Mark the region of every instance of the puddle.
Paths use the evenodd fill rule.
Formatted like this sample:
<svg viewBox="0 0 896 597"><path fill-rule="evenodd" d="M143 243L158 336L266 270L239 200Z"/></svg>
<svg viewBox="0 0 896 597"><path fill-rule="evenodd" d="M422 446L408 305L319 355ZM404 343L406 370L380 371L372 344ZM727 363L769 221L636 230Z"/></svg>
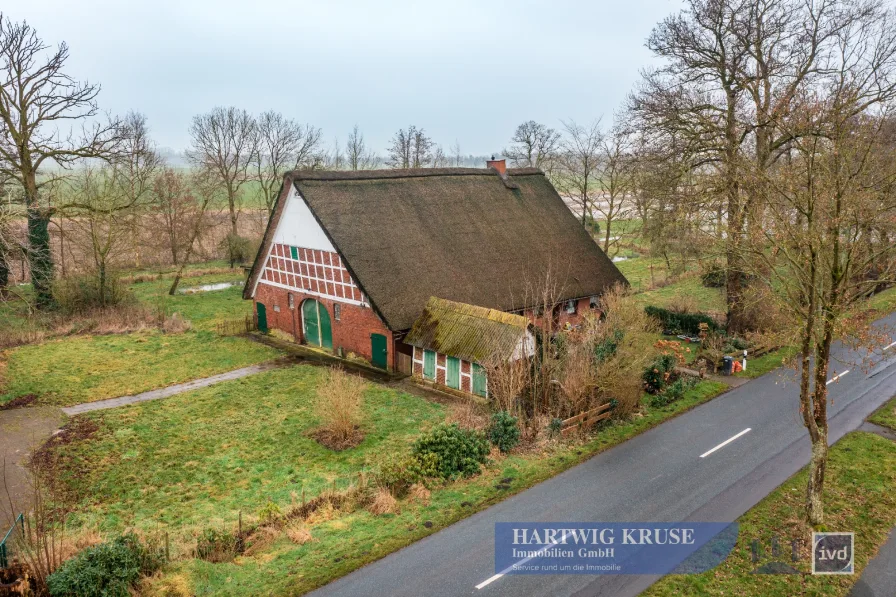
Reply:
<svg viewBox="0 0 896 597"><path fill-rule="evenodd" d="M178 292L182 294L193 294L197 293L221 290L236 286L242 286L243 282L240 281L236 282L226 282L211 284L207 284L193 287L185 288Z"/></svg>
<svg viewBox="0 0 896 597"><path fill-rule="evenodd" d="M625 261L629 259L628 257L620 256L615 256L617 257L613 257L612 260L614 262L618 262Z"/></svg>

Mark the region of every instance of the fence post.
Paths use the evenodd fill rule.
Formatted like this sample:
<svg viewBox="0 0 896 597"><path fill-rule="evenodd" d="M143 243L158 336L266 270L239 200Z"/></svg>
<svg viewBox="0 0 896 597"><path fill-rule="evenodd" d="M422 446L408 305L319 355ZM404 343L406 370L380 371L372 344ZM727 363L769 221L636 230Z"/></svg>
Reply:
<svg viewBox="0 0 896 597"><path fill-rule="evenodd" d="M167 530L165 533L165 557L166 561L170 561L170 555L169 534Z"/></svg>

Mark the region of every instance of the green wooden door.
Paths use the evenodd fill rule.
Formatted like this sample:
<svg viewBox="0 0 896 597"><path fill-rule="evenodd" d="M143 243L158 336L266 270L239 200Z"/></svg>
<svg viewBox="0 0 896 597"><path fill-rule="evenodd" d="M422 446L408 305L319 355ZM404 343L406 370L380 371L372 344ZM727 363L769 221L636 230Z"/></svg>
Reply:
<svg viewBox="0 0 896 597"><path fill-rule="evenodd" d="M423 365L423 375L425 379L435 380L436 376L435 366L436 360L436 352L429 350L424 350Z"/></svg>
<svg viewBox="0 0 896 597"><path fill-rule="evenodd" d="M331 319L328 312L323 304L317 303L321 343L320 345L324 348L329 349L333 348Z"/></svg>
<svg viewBox="0 0 896 597"><path fill-rule="evenodd" d="M454 357L449 356L447 359L446 384L449 388L460 389L460 360Z"/></svg>
<svg viewBox="0 0 896 597"><path fill-rule="evenodd" d="M303 330L304 330L305 341L309 344L329 349L333 348L332 335L332 327L329 314L324 305L315 300L305 300L302 305Z"/></svg>
<svg viewBox="0 0 896 597"><path fill-rule="evenodd" d="M375 366L383 369L387 369L388 359L388 354L387 341L384 335L373 333L371 337L372 363Z"/></svg>
<svg viewBox="0 0 896 597"><path fill-rule="evenodd" d="M305 300L302 305L303 327L304 336L306 343L317 346L321 346L319 318L319 311L317 307L317 301L311 300Z"/></svg>
<svg viewBox="0 0 896 597"><path fill-rule="evenodd" d="M260 302L256 303L257 311L257 324L258 330L265 333L268 331L268 327L266 315L266 309L264 304Z"/></svg>
<svg viewBox="0 0 896 597"><path fill-rule="evenodd" d="M480 396L485 397L487 394L487 383L485 371L479 364L472 364L472 371L473 393Z"/></svg>

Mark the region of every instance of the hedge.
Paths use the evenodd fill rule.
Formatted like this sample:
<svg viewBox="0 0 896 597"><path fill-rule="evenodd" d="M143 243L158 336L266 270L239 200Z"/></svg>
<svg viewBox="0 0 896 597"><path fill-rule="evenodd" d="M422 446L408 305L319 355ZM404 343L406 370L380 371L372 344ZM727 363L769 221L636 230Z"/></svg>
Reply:
<svg viewBox="0 0 896 597"><path fill-rule="evenodd" d="M653 306L648 306L644 308L647 314L660 320L664 329L675 334L687 334L695 337L700 331L699 325L703 323L707 324L709 331L717 331L721 328L712 317L704 313L679 313L662 308Z"/></svg>

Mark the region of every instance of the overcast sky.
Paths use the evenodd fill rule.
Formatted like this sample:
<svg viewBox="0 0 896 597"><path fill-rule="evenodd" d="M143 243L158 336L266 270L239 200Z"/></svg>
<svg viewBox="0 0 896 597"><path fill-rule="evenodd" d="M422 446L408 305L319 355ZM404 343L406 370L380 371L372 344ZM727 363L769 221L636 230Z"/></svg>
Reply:
<svg viewBox="0 0 896 597"><path fill-rule="evenodd" d="M413 124L423 128L447 150L457 139L465 155L499 152L519 123L530 118L559 128L561 119L610 119L652 58L643 43L655 23L681 8L679 0L560 0L537 2L458 1L374 2L330 0L292 2L268 0L55 1L33 0L6 7L7 17L27 20L47 43L67 42L71 48L70 74L101 84L100 107L120 115L130 109L146 114L158 145L181 150L189 144L188 127L192 116L216 106L234 105L256 113L273 108L295 119L321 127L328 142L338 136L341 143L356 122L371 145L381 153L395 130Z"/></svg>

